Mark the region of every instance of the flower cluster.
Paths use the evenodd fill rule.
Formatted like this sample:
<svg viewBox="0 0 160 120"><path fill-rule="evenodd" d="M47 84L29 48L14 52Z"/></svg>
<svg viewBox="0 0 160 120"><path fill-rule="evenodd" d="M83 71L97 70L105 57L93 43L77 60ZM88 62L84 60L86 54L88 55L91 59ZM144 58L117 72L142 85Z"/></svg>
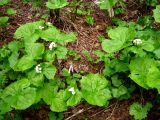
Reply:
<svg viewBox="0 0 160 120"><path fill-rule="evenodd" d="M50 51L51 50L55 47L56 47L56 43L55 42L51 42L49 46Z"/></svg>
<svg viewBox="0 0 160 120"><path fill-rule="evenodd" d="M41 73L42 71L41 65L39 63L35 68L36 73Z"/></svg>
<svg viewBox="0 0 160 120"><path fill-rule="evenodd" d="M134 39L133 42L134 45L138 45L142 44L142 40L140 39Z"/></svg>
<svg viewBox="0 0 160 120"><path fill-rule="evenodd" d="M52 26L52 23L51 22L47 22L46 25L48 26Z"/></svg>
<svg viewBox="0 0 160 120"><path fill-rule="evenodd" d="M68 91L72 93L74 95L76 93L74 87L71 87Z"/></svg>
<svg viewBox="0 0 160 120"><path fill-rule="evenodd" d="M41 30L45 28L43 26L39 26L40 31Z"/></svg>

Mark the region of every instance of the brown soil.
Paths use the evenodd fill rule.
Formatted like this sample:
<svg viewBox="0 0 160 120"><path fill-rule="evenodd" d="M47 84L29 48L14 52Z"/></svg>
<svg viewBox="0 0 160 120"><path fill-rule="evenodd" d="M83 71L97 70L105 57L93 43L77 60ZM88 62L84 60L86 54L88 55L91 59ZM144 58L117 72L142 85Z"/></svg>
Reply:
<svg viewBox="0 0 160 120"><path fill-rule="evenodd" d="M9 16L9 25L5 28L0 31L1 40L0 41L0 46L13 40L13 35L18 27L23 24L28 23L26 22L31 22L39 20L41 16L46 11L43 9L37 9L33 8L31 4L23 4L21 0L10 0L12 1L8 4L4 6L0 7L0 15L2 16ZM16 14L12 15L7 15L6 12L6 10L9 8L14 8L17 12ZM39 15L37 15L37 13L42 13Z"/></svg>
<svg viewBox="0 0 160 120"><path fill-rule="evenodd" d="M96 10L93 14L96 23L92 26L87 25L85 22L84 17L80 16L77 16L74 22L67 19L70 15L65 8L63 13L67 13L62 16L63 25L60 26L61 30L67 32L74 31L78 33L78 40L73 43L67 45L68 49L74 50L81 55L81 59L77 61L71 60L73 59L68 59L63 61L59 61L59 69L62 69L64 67L68 68L72 64L74 68L74 72L78 72L82 70L86 72L99 73L103 70L103 63L94 64L88 61L86 57L82 53L85 49L90 53L93 60L96 60L96 56L94 54L94 50L101 50L101 47L97 37L100 35L104 35L105 31L108 26L112 25L110 18L103 12L96 8ZM138 101L142 103L146 103L148 101L152 101L156 98L153 91L144 91L143 94L138 89L134 94L131 99L127 100L120 101L116 100L112 100L107 108L102 108L95 106L89 105L83 102L76 106L72 107L64 113L64 119L67 120L132 120L128 112L129 107L134 101ZM1 46L13 40L13 35L15 31L20 25L30 22L39 20L45 11L44 8L37 9L33 8L31 4L24 5L20 0L11 0L11 3L5 6L0 8L0 15L6 15L4 11L8 8L13 8L17 10L17 14L9 16L10 18L9 22L10 24L6 29L2 29L0 33L1 38L0 45ZM117 16L122 19L128 21L136 21L139 16L146 14L151 13L149 8L140 7L139 2L131 0L128 0L128 6L125 10L125 13ZM43 105L38 109L29 109L22 112L23 120L48 120L48 114L49 110L48 106ZM152 109L148 116L147 120L156 120L160 119L160 107L157 103ZM14 116L14 111L10 113L9 112L9 116ZM41 15L37 15L38 12Z"/></svg>

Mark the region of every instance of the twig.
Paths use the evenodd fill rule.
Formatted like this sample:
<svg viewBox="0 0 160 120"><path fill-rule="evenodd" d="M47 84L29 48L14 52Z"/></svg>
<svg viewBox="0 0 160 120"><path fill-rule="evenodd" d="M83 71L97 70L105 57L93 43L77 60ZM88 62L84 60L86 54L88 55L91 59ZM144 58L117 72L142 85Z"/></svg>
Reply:
<svg viewBox="0 0 160 120"><path fill-rule="evenodd" d="M90 116L90 118L95 116L103 112L106 112L110 110L110 108L115 104L113 104L108 107L106 108L108 109L103 109L96 113Z"/></svg>
<svg viewBox="0 0 160 120"><path fill-rule="evenodd" d="M112 112L108 118L105 119L108 120L112 117L112 116L114 112L115 108L116 109L118 103L118 99L117 101L112 111Z"/></svg>
<svg viewBox="0 0 160 120"><path fill-rule="evenodd" d="M86 109L82 109L78 111L74 114L63 120L68 120L82 113L87 110L91 109L93 107L90 107Z"/></svg>

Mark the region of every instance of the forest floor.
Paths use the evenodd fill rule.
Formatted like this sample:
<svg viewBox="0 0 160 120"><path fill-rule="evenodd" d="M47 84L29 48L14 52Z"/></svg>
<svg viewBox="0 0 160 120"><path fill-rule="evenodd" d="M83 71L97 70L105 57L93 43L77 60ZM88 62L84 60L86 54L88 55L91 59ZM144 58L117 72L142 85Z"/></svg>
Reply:
<svg viewBox="0 0 160 120"><path fill-rule="evenodd" d="M104 66L102 62L101 63L93 64L87 60L86 56L84 55L82 51L86 50L90 53L93 60L96 60L96 56L94 55L94 51L102 49L98 39L98 35L106 35L106 28L109 26L114 25L109 17L106 12L102 11L97 8L93 13L95 21L94 25L92 26L87 25L83 16L76 16L74 22L69 20L70 14L65 7L61 15L62 22L63 24L58 26L62 31L67 32L73 31L78 33L78 38L76 42L70 43L67 47L71 49L76 51L77 53L81 55L81 59L78 61L74 61L70 59L59 61L58 67L60 69L64 67L68 68L72 64L75 72L79 72L81 70L88 72L97 73L101 73ZM127 100L117 101L119 100L112 100L107 108L102 108L95 106L93 106L83 102L76 106L72 107L65 112L64 113L64 119L67 120L132 120L132 117L130 116L128 111L131 104L136 101L143 103L154 100L156 96L155 97L154 91L146 91L140 88L139 88L132 95L131 99ZM15 14L10 16L9 25L7 28L1 29L0 35L2 39L0 41L0 46L4 45L13 40L14 33L19 26L26 23L36 21L40 19L45 12L45 8L36 9L30 4L24 4L19 0L12 0L9 4L5 6L0 8L0 14L5 15L5 10L8 8L13 8L18 12ZM121 19L127 21L137 21L138 17L142 15L151 14L151 9L139 4L135 1L131 0L128 1L128 5L123 14L116 16ZM37 109L28 109L22 112L21 114L24 120L48 120L48 112L50 111L48 106L44 105ZM148 116L147 120L160 120L160 106L154 106ZM9 113L10 116L14 116L14 111Z"/></svg>

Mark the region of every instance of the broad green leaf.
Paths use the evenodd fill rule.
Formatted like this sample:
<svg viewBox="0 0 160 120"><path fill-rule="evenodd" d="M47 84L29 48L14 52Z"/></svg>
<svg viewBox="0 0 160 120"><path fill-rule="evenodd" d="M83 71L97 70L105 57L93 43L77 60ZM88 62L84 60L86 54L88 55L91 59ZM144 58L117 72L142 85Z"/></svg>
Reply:
<svg viewBox="0 0 160 120"><path fill-rule="evenodd" d="M151 52L155 49L154 46L154 42L153 41L149 39L148 41L143 41L142 45L142 49L146 50L147 51Z"/></svg>
<svg viewBox="0 0 160 120"><path fill-rule="evenodd" d="M160 48L155 50L154 51L153 53L157 56L156 57L160 59Z"/></svg>
<svg viewBox="0 0 160 120"><path fill-rule="evenodd" d="M15 53L18 52L19 49L23 47L22 43L17 41L13 41L8 44L8 48L13 52Z"/></svg>
<svg viewBox="0 0 160 120"><path fill-rule="evenodd" d="M81 100L82 97L82 93L77 89L75 89L75 91L76 93L70 97L67 101L67 106L74 106L78 104Z"/></svg>
<svg viewBox="0 0 160 120"><path fill-rule="evenodd" d="M4 27L5 26L6 26L9 19L9 17L5 16L1 17L0 18L0 26Z"/></svg>
<svg viewBox="0 0 160 120"><path fill-rule="evenodd" d="M136 56L138 56L142 57L146 56L146 52L142 49L142 46L131 46L133 47L129 47L128 49L125 49L129 52L136 54Z"/></svg>
<svg viewBox="0 0 160 120"><path fill-rule="evenodd" d="M94 105L103 106L107 104L107 100L111 99L111 93L108 87L107 88L108 84L108 81L102 76L98 74L90 74L88 75L84 77L83 76L80 82L81 84L82 95L85 100L90 104Z"/></svg>
<svg viewBox="0 0 160 120"><path fill-rule="evenodd" d="M18 52L14 52L14 54L13 52L9 58L8 57L9 64L12 69L14 69L14 67L16 64L18 60L19 55Z"/></svg>
<svg viewBox="0 0 160 120"><path fill-rule="evenodd" d="M57 84L52 82L53 83L45 83L43 88L41 89L40 90L41 97L43 98L44 102L48 103L47 104L47 105L51 105L52 104L52 100L55 96L57 94L58 86ZM47 92L47 96L46 94Z"/></svg>
<svg viewBox="0 0 160 120"><path fill-rule="evenodd" d="M43 43L32 43L30 44L26 44L25 46L25 50L28 55L29 56L33 59L37 59L41 58L43 53L44 53L45 47Z"/></svg>
<svg viewBox="0 0 160 120"><path fill-rule="evenodd" d="M1 98L0 101L0 107L1 105L0 109L0 113L1 115L6 113L12 110L11 106L3 100Z"/></svg>
<svg viewBox="0 0 160 120"><path fill-rule="evenodd" d="M125 72L129 70L128 65L128 63L126 63L123 61L116 59L114 59L110 61L109 62L105 61L105 69L103 71L104 75L107 76L113 75L114 73L121 72Z"/></svg>
<svg viewBox="0 0 160 120"><path fill-rule="evenodd" d="M41 32L40 37L41 35L41 38L47 41L51 41L56 42L56 38L57 40L59 33L60 35L60 32L57 28L53 26L54 27L49 27L49 28Z"/></svg>
<svg viewBox="0 0 160 120"><path fill-rule="evenodd" d="M100 9L109 9L113 7L118 1L119 0L100 0L98 1L99 3Z"/></svg>
<svg viewBox="0 0 160 120"><path fill-rule="evenodd" d="M127 88L125 86L121 85L120 87L116 88L112 88L112 93L114 98L118 98L122 96L123 95L127 94L128 92Z"/></svg>
<svg viewBox="0 0 160 120"><path fill-rule="evenodd" d="M44 81L44 77L43 74L36 73L36 71L34 70L30 71L28 74L28 78L30 81L30 83L36 86L43 86Z"/></svg>
<svg viewBox="0 0 160 120"><path fill-rule="evenodd" d="M23 57L19 59L17 63L15 65L14 70L17 71L24 71L32 67L34 67L32 66L36 64L36 63L31 57L27 56L23 56Z"/></svg>
<svg viewBox="0 0 160 120"><path fill-rule="evenodd" d="M28 37L24 37L24 43L27 44L31 44L35 42L39 39L40 35L40 33L33 33L32 35ZM36 32L36 31L35 30L35 32Z"/></svg>
<svg viewBox="0 0 160 120"><path fill-rule="evenodd" d="M55 59L55 52L50 50L45 50L44 56L44 60L48 61L49 62L56 60Z"/></svg>
<svg viewBox="0 0 160 120"><path fill-rule="evenodd" d="M48 114L49 120L57 120L57 117L55 113L53 112L49 112Z"/></svg>
<svg viewBox="0 0 160 120"><path fill-rule="evenodd" d="M141 120L146 118L149 110L152 108L152 104L150 103L146 103L146 105L142 106L140 103L136 102L134 103L130 106L129 113L130 115L134 116L134 119L137 120Z"/></svg>
<svg viewBox="0 0 160 120"><path fill-rule="evenodd" d="M62 44L74 41L76 40L76 34L72 32L70 33L61 33L56 27L52 26L53 27L50 27L47 29L41 32L41 35L40 35L42 39L46 40L47 41L51 41Z"/></svg>
<svg viewBox="0 0 160 120"><path fill-rule="evenodd" d="M26 23L26 24L19 27L16 31L14 35L14 38L19 39L23 38L26 39L30 39L31 36L35 36L33 35L36 34L36 30L39 30L39 27L42 26L43 26L44 22L45 21L37 21L39 22Z"/></svg>
<svg viewBox="0 0 160 120"><path fill-rule="evenodd" d="M70 96L69 92L65 90L66 91L62 90L60 91L56 94L52 100L52 105L51 103L50 109L55 112L62 112L66 110L67 110L67 106L66 102L67 100Z"/></svg>
<svg viewBox="0 0 160 120"><path fill-rule="evenodd" d="M50 63L47 63L47 62L43 64L42 67L43 74L47 77L46 78L50 79L54 79L54 77L56 73L56 67Z"/></svg>
<svg viewBox="0 0 160 120"><path fill-rule="evenodd" d="M63 68L62 71L62 76L69 77L70 75L69 70L65 68Z"/></svg>
<svg viewBox="0 0 160 120"><path fill-rule="evenodd" d="M124 41L108 40L106 40L102 42L102 49L107 52L110 53L116 52L116 51L120 50L124 43Z"/></svg>
<svg viewBox="0 0 160 120"><path fill-rule="evenodd" d="M129 75L132 80L142 87L146 88L147 90L149 87L147 83L147 75L150 70L152 67L153 66L155 65L155 61L153 59L146 57L139 57L137 58L136 58L132 60L131 61L130 65L129 66L131 73L130 75Z"/></svg>
<svg viewBox="0 0 160 120"><path fill-rule="evenodd" d="M46 6L50 9L57 9L62 8L69 4L67 1L68 0L48 0L48 3L47 1Z"/></svg>
<svg viewBox="0 0 160 120"><path fill-rule="evenodd" d="M123 27L117 27L117 28L109 30L108 35L111 39L109 40L103 40L102 43L102 49L106 52L110 53L117 52L122 49L122 48L126 46L125 43L130 41L134 38L135 34L135 31L129 28Z"/></svg>
<svg viewBox="0 0 160 120"><path fill-rule="evenodd" d="M158 5L157 4L156 9L153 10L153 16L156 22L160 22L160 5Z"/></svg>
<svg viewBox="0 0 160 120"><path fill-rule="evenodd" d="M146 78L147 84L150 88L154 88L158 89L159 93L160 91L160 73L159 75L160 71L156 66L152 66L149 70L149 71Z"/></svg>
<svg viewBox="0 0 160 120"><path fill-rule="evenodd" d="M8 47L12 52L11 56L8 58L9 62L11 68L14 69L14 67L18 60L19 55L18 51L21 47L22 49L23 44L22 46L21 42L15 41L13 41L9 43L8 46Z"/></svg>
<svg viewBox="0 0 160 120"><path fill-rule="evenodd" d="M11 1L9 0L0 0L0 6L7 4Z"/></svg>
<svg viewBox="0 0 160 120"><path fill-rule="evenodd" d="M57 57L57 59L65 59L67 54L68 50L66 47L62 46L59 46L55 49L55 53Z"/></svg>
<svg viewBox="0 0 160 120"><path fill-rule="evenodd" d="M34 103L36 95L36 89L31 87L30 88L30 83L28 79L22 79L20 80L19 80L11 84L2 91L2 93L0 97L3 100L12 107L16 109L22 110L27 108L31 106Z"/></svg>
<svg viewBox="0 0 160 120"><path fill-rule="evenodd" d="M113 77L112 75L112 84L116 87L120 87L118 86L122 85L122 82L119 78L118 80L118 75L114 75Z"/></svg>
<svg viewBox="0 0 160 120"><path fill-rule="evenodd" d="M76 33L71 32L69 33L61 33L58 37L57 42L61 43L62 44L75 41L77 39L76 34Z"/></svg>

